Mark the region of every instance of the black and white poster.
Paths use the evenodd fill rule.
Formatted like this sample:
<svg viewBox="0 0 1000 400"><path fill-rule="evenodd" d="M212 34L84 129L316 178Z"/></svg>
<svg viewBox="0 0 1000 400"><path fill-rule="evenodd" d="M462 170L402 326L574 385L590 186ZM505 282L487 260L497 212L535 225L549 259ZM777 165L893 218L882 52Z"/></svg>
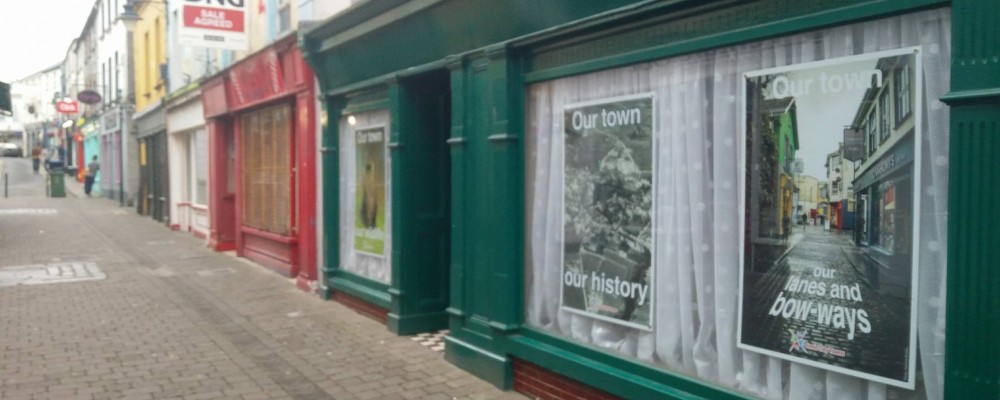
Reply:
<svg viewBox="0 0 1000 400"><path fill-rule="evenodd" d="M745 123L741 132L743 175L741 202L742 243L738 347L744 349L864 379L910 389L915 387L916 343L916 304L920 206L921 68L918 48L907 48L749 72L744 75Z"/></svg>
<svg viewBox="0 0 1000 400"><path fill-rule="evenodd" d="M561 306L564 310L643 330L652 330L653 281L653 221L655 154L653 103L652 93L569 105L564 108L564 192Z"/></svg>

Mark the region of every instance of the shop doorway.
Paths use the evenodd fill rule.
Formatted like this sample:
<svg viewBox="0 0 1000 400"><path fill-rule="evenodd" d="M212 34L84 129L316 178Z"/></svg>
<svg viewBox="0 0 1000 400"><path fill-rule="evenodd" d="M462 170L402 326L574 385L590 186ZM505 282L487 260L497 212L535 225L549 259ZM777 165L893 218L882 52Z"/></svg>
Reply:
<svg viewBox="0 0 1000 400"><path fill-rule="evenodd" d="M451 158L448 140L451 134L451 96L450 73L443 69L400 80L399 138L392 138L398 145L389 144L392 158L394 187L392 203L399 212L393 231L395 243L393 252L403 256L393 258L393 287L405 295L393 304L388 316L389 329L399 334L409 334L446 329L448 322L446 309L449 305L451 246Z"/></svg>

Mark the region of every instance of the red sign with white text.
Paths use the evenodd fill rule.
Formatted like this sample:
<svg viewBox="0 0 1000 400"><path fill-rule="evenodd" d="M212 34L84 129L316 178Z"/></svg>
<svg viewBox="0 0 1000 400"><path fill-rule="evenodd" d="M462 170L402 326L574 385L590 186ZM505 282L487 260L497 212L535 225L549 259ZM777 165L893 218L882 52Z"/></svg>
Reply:
<svg viewBox="0 0 1000 400"><path fill-rule="evenodd" d="M56 102L56 109L59 113L68 114L73 114L78 113L79 109L77 101L72 100L70 101L60 101Z"/></svg>
<svg viewBox="0 0 1000 400"><path fill-rule="evenodd" d="M190 28L194 28L218 30L232 32L244 32L244 20L245 12L240 10L222 9L220 8L184 5L184 26Z"/></svg>
<svg viewBox="0 0 1000 400"><path fill-rule="evenodd" d="M229 95L229 103L234 107L238 107L270 98L285 92L285 87L282 68L277 52L273 47L267 50L254 55L244 60L230 69L228 74L231 89Z"/></svg>

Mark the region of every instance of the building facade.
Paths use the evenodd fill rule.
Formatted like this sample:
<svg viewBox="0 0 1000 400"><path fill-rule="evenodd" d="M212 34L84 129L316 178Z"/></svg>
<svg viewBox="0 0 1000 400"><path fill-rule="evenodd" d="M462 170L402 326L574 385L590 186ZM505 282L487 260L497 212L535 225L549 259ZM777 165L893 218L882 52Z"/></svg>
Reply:
<svg viewBox="0 0 1000 400"><path fill-rule="evenodd" d="M601 3L440 1L422 8L395 1L361 3L303 34L303 46L319 80L327 116L323 137L324 271L329 295L386 321L389 329L402 333L448 327L446 359L498 385L545 398L593 397L595 391L626 398L949 398L996 397L1000 387L987 382L999 364L981 351L995 323L975 319L992 311L981 300L997 294L972 282L997 282L986 260L998 255L990 241L998 229L979 216L998 195L975 180L999 144L990 132L1000 79L996 65L977 61L989 56L981 31L997 31L987 22L1000 8L970 1L935 1L791 3L776 1L706 4L649 1ZM753 77L776 98L795 97L799 149L792 157L822 166L835 148L811 130L818 125L828 133L854 124L867 130L866 155L851 183L856 203L858 242L811 229L771 266L755 272L744 235L746 202L752 158L779 156L748 144L746 135L759 121L747 106L755 101L746 88ZM802 248L819 251L829 244L845 249L842 275L885 296L880 307L900 310L900 321L882 315L868 322L887 329L831 344L783 316L767 314L776 298L787 300L794 271L787 260L809 261ZM767 350L747 339L744 316L759 310L795 331L776 331ZM846 181L814 183L816 209L840 195ZM779 288L764 306L754 306L754 291L771 277ZM879 252L891 273L870 273L883 267L862 260ZM802 205L807 185L796 184ZM906 109L918 124L908 130ZM955 240L974 231L976 240ZM871 362L849 357L863 352Z"/></svg>
<svg viewBox="0 0 1000 400"><path fill-rule="evenodd" d="M167 135L165 105L163 100L168 88L166 32L167 21L165 3L153 1L142 1L137 4L135 10L140 18L136 23L131 41L134 60L135 107L136 111L133 118L138 146L138 171L139 175L135 206L138 213L166 223L170 220L169 211L170 192Z"/></svg>
<svg viewBox="0 0 1000 400"><path fill-rule="evenodd" d="M201 83L202 103L207 124L209 171L210 244L215 250L234 248L238 255L251 259L291 277L296 277L300 288L309 290L316 279L315 262L315 174L314 112L315 96L312 72L302 59L293 34L239 61Z"/></svg>

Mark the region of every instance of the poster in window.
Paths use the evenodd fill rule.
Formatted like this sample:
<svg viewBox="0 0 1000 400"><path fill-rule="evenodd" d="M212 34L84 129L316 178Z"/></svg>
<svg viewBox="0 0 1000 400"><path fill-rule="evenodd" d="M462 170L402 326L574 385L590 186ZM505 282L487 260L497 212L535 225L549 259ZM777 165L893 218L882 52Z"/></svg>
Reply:
<svg viewBox="0 0 1000 400"><path fill-rule="evenodd" d="M380 257L384 256L385 218L385 127L371 127L355 130L356 162L355 221L354 230L354 247L357 252Z"/></svg>
<svg viewBox="0 0 1000 400"><path fill-rule="evenodd" d="M895 125L884 122L901 97L913 105L920 97L920 85L898 86L895 74L920 74L919 48L907 48L750 72L743 75L745 116L741 154L745 167L740 202L743 213L738 344L740 348L860 378L909 389L915 386L916 346L916 310L919 216L919 180L921 123L917 111ZM800 171L787 167L788 160L801 159L805 167ZM841 182L841 190L825 190L833 182ZM847 160L833 165L825 162L833 157Z"/></svg>
<svg viewBox="0 0 1000 400"><path fill-rule="evenodd" d="M652 93L569 105L564 108L564 192L561 306L564 310L643 330L650 330L652 326L653 283L653 193L655 150Z"/></svg>

